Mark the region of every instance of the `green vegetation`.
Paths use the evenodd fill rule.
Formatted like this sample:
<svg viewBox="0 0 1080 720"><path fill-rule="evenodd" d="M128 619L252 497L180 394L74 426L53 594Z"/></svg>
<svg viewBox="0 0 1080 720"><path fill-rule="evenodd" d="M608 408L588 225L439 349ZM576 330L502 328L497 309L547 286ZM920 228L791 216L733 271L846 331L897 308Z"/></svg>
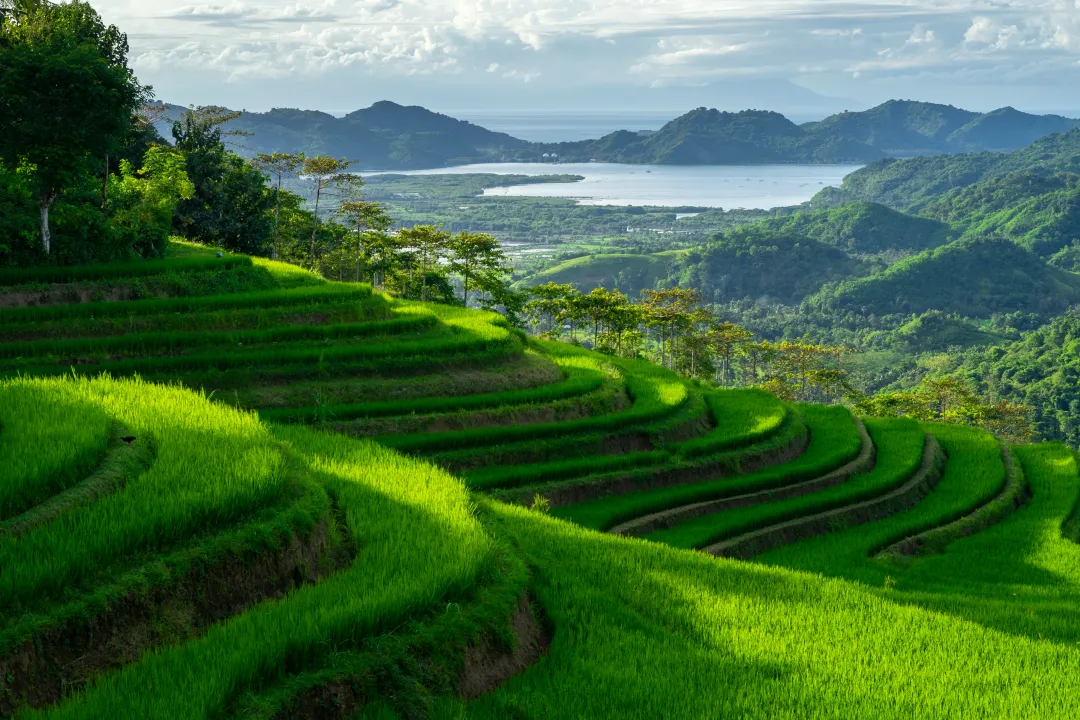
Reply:
<svg viewBox="0 0 1080 720"><path fill-rule="evenodd" d="M623 521L683 505L767 490L815 478L834 470L855 457L859 452L861 441L849 415L843 408L808 406L801 410L811 438L806 451L794 461L746 475L701 481L673 487L648 490L566 506L552 511L556 515L593 529L606 530Z"/></svg>
<svg viewBox="0 0 1080 720"><path fill-rule="evenodd" d="M744 533L797 518L852 504L888 493L906 482L918 469L923 457L924 434L914 422L905 420L867 420L866 423L877 452L875 468L844 483L812 494L783 501L763 504L703 517L680 524L671 529L649 534L648 539L683 548L701 548Z"/></svg>
<svg viewBox="0 0 1080 720"><path fill-rule="evenodd" d="M873 202L857 201L837 207L811 211L802 211L790 216L765 219L751 227L760 230L760 235L802 235L858 256L871 256L892 253L916 252L936 247L949 241L950 228L941 222L904 214Z"/></svg>
<svg viewBox="0 0 1080 720"><path fill-rule="evenodd" d="M0 0L0 118L0 204L0 316L0 716L7 718L570 717L1075 717L1078 713L1080 482L1075 453L1061 444L1028 445L1034 430L1070 438L1075 432L1078 334L1067 308L1080 289L1070 267L1071 131L1010 154L903 165L983 175L988 182L933 178L961 189L920 206L927 217L908 216L868 202L775 213L720 214L698 222L723 231L702 248L626 246L668 276L601 278L641 293L546 282L518 292L496 237L430 223L397 229L387 207L359 194L352 161L318 153L262 152L250 164L224 148L241 115L218 108L192 108L171 122L175 145L164 145L150 127L161 119L126 66L127 40L85 4ZM694 111L653 135L619 133L576 150L674 162L795 157L817 159L999 143L1069 123L1005 110L982 117L940 106L896 103L798 128L777 114ZM394 162L415 165L536 147L423 111L384 104L339 120L275 110L293 140L314 121L323 132L373 132ZM432 211L491 185L491 177L452 182L395 177L380 184L388 195L432 192ZM619 259L617 236L558 271L577 283ZM34 123L65 83L79 83L75 105ZM891 190L916 196L928 186L907 176ZM637 214L650 224L663 213L620 209L607 222ZM287 187L312 190L311 211Z"/></svg>
<svg viewBox="0 0 1080 720"><path fill-rule="evenodd" d="M620 253L612 253L579 257L559 263L529 277L524 284L530 287L547 283L570 284L585 293L599 287L622 290L629 295L635 295L644 289L651 289L655 287L657 280L669 274L671 264L677 259L677 255L669 254L640 255Z"/></svg>
<svg viewBox="0 0 1080 720"><path fill-rule="evenodd" d="M0 406L0 450L5 463L4 481L0 486L0 520L6 520L35 506L45 499L86 476L105 453L110 433L109 419L100 409L87 402L78 390L59 396L55 393L46 393L32 386L20 386L3 393L3 402Z"/></svg>
<svg viewBox="0 0 1080 720"><path fill-rule="evenodd" d="M964 316L985 318L1003 312L1059 313L1080 300L1080 276L1052 268L1031 253L1006 240L991 238L965 238L900 262L879 274L871 277L847 281L823 291L810 301L825 309L836 312L854 310L867 314L887 314L901 312L921 313L934 309L947 308Z"/></svg>
<svg viewBox="0 0 1080 720"><path fill-rule="evenodd" d="M470 716L503 715L508 711L570 713L642 716L618 702L601 707L566 683L586 671L551 662L572 651L613 672L619 699L641 683L576 627L603 619L608 648L664 653L677 668L700 622L741 622L786 642L784 657L832 674L878 672L823 653L820 637L891 643L880 668L904 661L908 648L895 627L955 638L1026 668L1013 681L1038 684L1074 671L1074 650L991 634L915 598L898 602L862 586L696 557L652 543L607 538L562 520L601 529L700 503L721 502L705 514L687 515L663 533L695 547L757 527L881 497L911 477L922 458L924 429L910 420L867 420L867 437L844 407L788 404L760 388L717 389L703 381L750 376L750 359L721 353L725 343L751 342L733 327L714 327L718 362L693 382L647 361L519 336L496 314L402 300L346 283L303 286L298 275L277 270L270 280L296 288L103 303L112 331L98 334L79 302L41 307L52 314L15 324L1 362L0 446L26 425L54 448L41 490L6 512L39 511L12 536L0 524L0 552L10 559L1 578L0 707L28 716L210 717L240 709L262 718L314 703L329 690L348 708L383 707L400 714L454 713L477 646L496 652L522 641L545 659L464 708ZM837 534L861 533L863 564L882 546L969 515L1002 492L1004 481L998 441L971 428L933 425L950 454L945 479L912 509ZM100 665L57 668L42 660L84 622L112 622L136 650L124 656L94 654ZM153 451L145 464L116 465L127 477L75 498L64 495L79 479L104 471L119 428ZM334 433L355 418L410 422L429 414L435 421L425 431L361 440ZM233 593L227 609L215 615L196 598L179 621L166 602L205 582ZM803 607L778 619L729 600L768 585ZM206 390L205 395L135 379L79 378L103 369L153 368L159 377ZM711 687L694 671L672 678L666 670L650 682L655 696ZM261 596L245 575L292 562L307 568L273 575L284 589ZM552 637L551 646L524 631L520 598L525 590ZM19 695L28 673L7 660L32 645L46 649L31 660L41 695ZM781 687L812 715L826 712L819 694L793 678ZM690 361L693 345L661 329L664 359L677 368ZM603 392L605 399L564 420L546 420L545 409ZM193 302L220 330L166 326L187 314L181 302ZM676 292L645 299L669 324L684 298ZM386 444L463 469L467 485L429 464L407 459ZM838 706L857 713L877 706L839 694L844 675L826 686ZM128 602L163 619L147 633L120 611ZM461 377L414 373L451 358L463 364ZM949 653L953 693L977 683ZM798 366L775 365L773 377L801 393ZM757 698L753 715L789 707L773 693ZM974 537L994 532L1021 513L1006 508ZM763 692L764 675L754 672L736 677L748 693ZM691 605L672 601L686 584L703 589ZM103 361L74 367L45 364L71 355ZM479 492L532 505L533 511L480 498ZM995 701L1025 711L1020 697L998 693ZM264 325L248 330L239 322L257 309ZM60 682L81 682L92 672L96 679L72 694ZM775 359L817 356L791 346ZM924 561L889 561L891 575ZM301 420L315 427L265 424L270 419ZM516 412L530 419L512 424L491 423ZM1048 623L1030 620L1031 638ZM35 445L15 452L36 460ZM557 679L559 694L541 689Z"/></svg>

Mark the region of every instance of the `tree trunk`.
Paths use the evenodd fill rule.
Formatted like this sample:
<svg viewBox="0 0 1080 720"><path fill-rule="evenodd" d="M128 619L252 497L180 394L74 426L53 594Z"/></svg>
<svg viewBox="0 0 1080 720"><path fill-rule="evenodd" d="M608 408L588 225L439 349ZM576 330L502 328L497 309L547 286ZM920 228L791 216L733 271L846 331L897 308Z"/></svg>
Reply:
<svg viewBox="0 0 1080 720"><path fill-rule="evenodd" d="M311 256L312 270L314 270L316 266L316 236L318 225L318 211L322 186L320 182L317 186L316 200L313 217L313 230L311 238Z"/></svg>
<svg viewBox="0 0 1080 720"><path fill-rule="evenodd" d="M51 233L49 223L49 211L52 201L52 197L46 192L40 193L40 224L42 244L43 249L46 254L50 254L51 250Z"/></svg>
<svg viewBox="0 0 1080 720"><path fill-rule="evenodd" d="M281 181L281 177L279 174L277 187L275 193L275 209L274 222L273 243L271 251L271 258L275 260L278 258L279 230L280 201Z"/></svg>
<svg viewBox="0 0 1080 720"><path fill-rule="evenodd" d="M361 251L360 240L360 227L358 224L356 227L356 282L360 283L360 255ZM375 285L375 278L373 275L372 280L372 285Z"/></svg>
<svg viewBox="0 0 1080 720"><path fill-rule="evenodd" d="M102 201L101 209L103 214L107 213L107 203L108 199L107 194L107 184L109 177L109 155L107 152L105 156L104 175L102 183L102 189L101 193Z"/></svg>
<svg viewBox="0 0 1080 720"><path fill-rule="evenodd" d="M421 300L425 302L427 301L427 289L426 285L427 275L427 258L426 253L422 253L421 269L422 273L422 287Z"/></svg>

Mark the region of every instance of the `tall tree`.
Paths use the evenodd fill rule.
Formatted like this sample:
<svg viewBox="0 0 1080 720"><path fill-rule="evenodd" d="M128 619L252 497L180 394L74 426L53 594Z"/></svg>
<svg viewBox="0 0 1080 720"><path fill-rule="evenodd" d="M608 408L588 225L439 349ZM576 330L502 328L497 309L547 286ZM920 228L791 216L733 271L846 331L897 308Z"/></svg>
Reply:
<svg viewBox="0 0 1080 720"><path fill-rule="evenodd" d="M413 251L419 263L419 268L421 275L421 288L420 299L424 301L429 299L428 287L429 283L429 274L434 269L440 267L440 261L445 257L450 241L450 234L442 229L428 225L404 229L399 232L399 243Z"/></svg>
<svg viewBox="0 0 1080 720"><path fill-rule="evenodd" d="M271 235L271 216L272 197L266 190L266 176L226 149L222 140L223 126L234 114L211 108L191 108L173 126L173 135L177 149L184 153L189 177L195 188L194 197L179 204L174 226L178 234L207 243L213 243L230 250L259 255L264 254Z"/></svg>
<svg viewBox="0 0 1080 720"><path fill-rule="evenodd" d="M477 287L489 293L504 284L511 271L510 270L507 257L500 243L492 235L463 232L449 239L449 267L451 272L460 276L463 284L463 304L468 307L470 288Z"/></svg>
<svg viewBox="0 0 1080 720"><path fill-rule="evenodd" d="M278 253L282 182L284 178L293 176L302 165L305 157L303 153L287 153L275 152L270 154L264 153L258 153L252 161L253 165L262 172L269 174L274 181L274 215L273 238L271 257L277 260Z"/></svg>
<svg viewBox="0 0 1080 720"><path fill-rule="evenodd" d="M350 229L355 232L355 256L356 272L355 281L360 283L362 266L366 265L372 273L376 272L376 268L385 271L385 265L392 250L392 244L386 232L394 222L381 204L374 202L349 200L342 203L338 211L338 216L342 218Z"/></svg>
<svg viewBox="0 0 1080 720"><path fill-rule="evenodd" d="M128 38L114 26L107 26L89 4L78 0L60 5L19 0L10 4L0 25L0 160L11 166L24 165L33 169L33 183L40 211L41 248L48 255L52 249L49 212L63 190L86 169L90 157L103 157L131 127L134 113L150 95L150 89L139 85L127 64Z"/></svg>
<svg viewBox="0 0 1080 720"><path fill-rule="evenodd" d="M362 182L359 176L346 172L356 161L339 159L324 155L304 157L302 165L302 175L315 185L314 223L311 236L311 268L315 269L317 262L317 250L316 241L319 225L319 215L320 205L323 195L335 189L359 186Z"/></svg>

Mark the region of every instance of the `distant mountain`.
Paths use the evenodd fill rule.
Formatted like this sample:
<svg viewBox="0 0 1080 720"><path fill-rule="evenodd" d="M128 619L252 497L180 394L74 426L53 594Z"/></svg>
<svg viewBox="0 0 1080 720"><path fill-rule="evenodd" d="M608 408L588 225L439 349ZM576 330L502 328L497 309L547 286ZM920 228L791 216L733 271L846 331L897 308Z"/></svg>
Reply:
<svg viewBox="0 0 1080 720"><path fill-rule="evenodd" d="M250 134L240 138L238 151L247 156L260 152L304 152L310 155L324 154L358 160L360 171L421 169L471 163L528 159L531 148L530 143L416 106L403 106L385 100L340 118L321 112L290 109L274 109L265 113L245 113L228 124L229 130L239 130ZM185 109L170 105L170 116L178 116Z"/></svg>
<svg viewBox="0 0 1080 720"><path fill-rule="evenodd" d="M808 134L829 138L842 138L874 147L887 156L897 157L983 151L1008 152L1030 144L1039 138L1053 133L1066 132L1080 125L1080 121L1054 115L1042 116L1027 114L1009 107L982 114L940 104L894 100L863 112L847 112L831 116L819 122L805 124L801 126Z"/></svg>
<svg viewBox="0 0 1080 720"><path fill-rule="evenodd" d="M1054 116L1033 116L1008 108L982 115L947 106L896 100L867 111L835 115L819 122L797 125L779 113L756 110L726 112L700 107L673 120L655 132L617 131L595 140L564 143L532 143L419 107L383 101L340 118L321 112L278 108L265 113L245 113L228 126L247 133L238 144L240 152L250 155L260 152L302 152L358 159L362 171L421 169L481 162L538 161L555 154L560 161L597 161L683 165L781 163L869 163L889 157L985 150L1013 150L1047 134L1075 128L1080 121ZM185 109L170 105L170 117L174 119ZM164 121L158 127L168 137Z"/></svg>
<svg viewBox="0 0 1080 720"><path fill-rule="evenodd" d="M899 156L933 154L947 151L948 136L978 118L978 114L949 106L907 101L890 101L884 104L862 112L847 112L831 116L819 122L803 124L802 128L808 133L818 136L841 137L876 148L885 156Z"/></svg>
<svg viewBox="0 0 1080 720"><path fill-rule="evenodd" d="M809 133L778 113L754 110L731 113L701 107L673 120L654 133L648 134L620 131L596 140L548 145L544 146L544 151L558 153L560 160L575 162L597 160L616 162L684 165L771 163L864 163L883 157L884 153L863 143L853 142L843 137Z"/></svg>

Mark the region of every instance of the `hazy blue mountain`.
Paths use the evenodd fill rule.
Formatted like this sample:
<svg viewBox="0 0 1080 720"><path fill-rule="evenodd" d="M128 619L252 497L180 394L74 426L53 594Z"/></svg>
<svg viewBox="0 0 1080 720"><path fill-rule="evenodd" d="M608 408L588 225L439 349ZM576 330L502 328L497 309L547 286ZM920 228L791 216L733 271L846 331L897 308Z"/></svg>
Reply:
<svg viewBox="0 0 1080 720"><path fill-rule="evenodd" d="M947 106L896 100L863 112L847 112L800 126L778 113L758 110L727 112L700 107L670 121L656 132L620 130L597 139L564 143L533 143L419 107L383 101L341 117L315 111L276 109L263 113L245 113L228 126L245 134L235 143L243 154L278 151L323 154L357 159L361 170L421 169L478 162L535 161L553 153L563 161L597 161L683 165L779 163L869 163L886 157L1018 148L1051 132L1070 129L1080 123L1063 117L1030 115L1008 108L982 115ZM170 117L177 118L184 108L170 106Z"/></svg>

